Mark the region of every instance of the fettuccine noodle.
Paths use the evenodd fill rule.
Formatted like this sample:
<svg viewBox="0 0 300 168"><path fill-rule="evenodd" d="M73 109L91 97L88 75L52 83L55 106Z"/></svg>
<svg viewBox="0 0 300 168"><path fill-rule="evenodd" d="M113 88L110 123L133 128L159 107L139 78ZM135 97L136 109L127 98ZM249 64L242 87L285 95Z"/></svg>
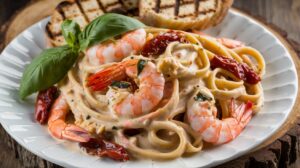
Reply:
<svg viewBox="0 0 300 168"><path fill-rule="evenodd" d="M201 135L191 127L186 115L187 109L187 102L194 93L196 88L200 86L209 89L218 105L218 109L222 111L222 117L230 117L229 101L233 98L243 102L250 101L254 103L253 112L258 112L263 105L263 91L260 82L254 85L248 84L238 78L233 74L225 69L217 68L213 70L210 67L210 60L216 55L222 55L223 57L232 58L240 63L245 63L250 67L261 77L265 74L265 65L263 57L257 50L246 46L230 49L210 37L181 31L188 43L173 42L169 44L164 52L156 58L146 57L139 55L130 55L127 59L131 58L148 60L155 64L158 72L164 74L165 82L164 93L163 97L158 106L154 108L151 112L135 117L124 117L114 114L109 107L109 101L106 95L106 91L101 91L93 92L87 85L87 78L91 75L116 63L109 63L97 66L91 65L85 55L80 56L78 61L63 80L58 85L63 95L66 99L70 107L75 119L75 124L85 129L94 134L101 134L104 132L111 132L113 136L113 140L122 145L136 157L145 157L155 159L173 159L189 153L195 153L201 151L203 147L203 140ZM151 28L146 28L147 38L155 37L157 34L169 31L165 29ZM138 130L138 133L134 135L127 135L125 130Z"/></svg>

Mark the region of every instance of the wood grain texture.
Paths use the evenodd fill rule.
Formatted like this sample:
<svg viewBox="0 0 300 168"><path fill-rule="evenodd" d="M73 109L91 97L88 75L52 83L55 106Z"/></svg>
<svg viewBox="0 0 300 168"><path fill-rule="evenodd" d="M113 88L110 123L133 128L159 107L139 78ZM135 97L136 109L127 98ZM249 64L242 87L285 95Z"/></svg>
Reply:
<svg viewBox="0 0 300 168"><path fill-rule="evenodd" d="M59 2L64 1L62 0L50 0L52 1L47 0L43 0L41 1L34 1L21 11L16 14L13 18L9 25L5 34L5 45L7 45L14 37L33 24L48 16L52 13Z"/></svg>
<svg viewBox="0 0 300 168"><path fill-rule="evenodd" d="M287 32L288 32L288 38L292 40L296 41L300 43L300 1L298 0L235 0L234 7L236 7L245 11L248 11L250 14L262 17L268 22L273 24L277 26L281 29Z"/></svg>
<svg viewBox="0 0 300 168"><path fill-rule="evenodd" d="M270 25L275 25L284 36L290 40L290 42L300 55L300 0L235 0L234 6L248 12L253 15L262 18ZM232 168L243 167L247 168L254 167L300 167L299 161L300 153L300 123L299 119L295 126L286 133L283 137L271 144L257 151L241 157L218 167ZM27 27L33 23L36 22L51 13L56 5L60 0L35 0L28 3L24 0L19 0L14 2L9 0L0 0L0 24L7 23L0 30L0 52L2 44L2 48L14 37ZM19 145L11 138L7 134L1 126L0 131L1 144L0 142L0 167L43 167L50 168L59 167L40 158L34 155ZM15 13L14 11L25 4L26 2L27 7ZM23 20L21 25L19 22ZM300 109L296 109L297 113ZM14 12L14 16L10 17L13 14Z"/></svg>

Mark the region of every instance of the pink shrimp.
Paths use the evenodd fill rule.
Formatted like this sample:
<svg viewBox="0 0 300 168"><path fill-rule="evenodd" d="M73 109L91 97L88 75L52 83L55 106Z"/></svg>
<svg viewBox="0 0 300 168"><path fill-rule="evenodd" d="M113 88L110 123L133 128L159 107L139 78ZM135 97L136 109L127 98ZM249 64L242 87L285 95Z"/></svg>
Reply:
<svg viewBox="0 0 300 168"><path fill-rule="evenodd" d="M78 142L88 142L91 138L88 132L85 130L75 125L71 124L67 124L65 121L66 116L70 109L64 97L61 94L55 101L51 109L50 114L48 121L48 127L49 131L52 135L53 136L59 139L65 139Z"/></svg>
<svg viewBox="0 0 300 168"><path fill-rule="evenodd" d="M146 41L146 31L143 29L139 29L134 31L133 31L126 34L120 39L114 42L104 43L96 45L90 48L86 51L89 61L92 65L99 65L112 62L118 62L120 61L131 54L135 54L142 50L141 49L144 45Z"/></svg>
<svg viewBox="0 0 300 168"><path fill-rule="evenodd" d="M215 144L221 144L226 143L236 138L241 132L251 119L252 117L252 102L243 103L239 105L239 106L235 104L234 100L231 101L230 111L231 113L231 117L220 120L216 117L217 113L217 109L214 105L214 100L212 95L208 89L204 88L200 88L195 93L188 102L188 107L187 111L188 119L192 128L199 133L200 133L204 141Z"/></svg>
<svg viewBox="0 0 300 168"><path fill-rule="evenodd" d="M213 40L215 40L225 46L230 49L232 49L245 46L245 44L244 43L240 41L227 38L216 38L208 35L200 31L194 30L193 29L193 33L198 34L202 36L208 37L209 38Z"/></svg>
<svg viewBox="0 0 300 168"><path fill-rule="evenodd" d="M91 76L89 79L88 85L92 87L95 90L100 90L105 88L110 85L114 82L123 80L127 77L133 79L139 87L134 93L127 87L124 88L125 84L119 83L119 85L114 85L117 87L110 87L106 95L107 95L110 102L110 106L113 111L118 115L123 116L137 116L148 113L156 106L157 106L162 99L164 90L165 80L161 73L157 72L156 67L152 62L143 60L131 59L118 63L99 72Z"/></svg>

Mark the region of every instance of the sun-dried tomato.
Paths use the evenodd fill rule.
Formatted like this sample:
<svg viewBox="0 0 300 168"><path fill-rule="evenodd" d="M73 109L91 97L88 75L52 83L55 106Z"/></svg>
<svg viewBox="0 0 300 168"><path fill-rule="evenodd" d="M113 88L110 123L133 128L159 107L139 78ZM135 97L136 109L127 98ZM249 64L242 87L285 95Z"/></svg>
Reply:
<svg viewBox="0 0 300 168"><path fill-rule="evenodd" d="M118 144L104 140L100 138L92 138L87 142L83 142L79 143L80 147L85 148L88 154L94 155L102 157L106 157L110 158L114 160L121 161L125 161L129 160L129 156L125 148L122 146Z"/></svg>
<svg viewBox="0 0 300 168"><path fill-rule="evenodd" d="M169 43L177 41L182 43L186 43L187 42L185 38L183 37L182 33L174 31L170 31L165 33L157 35L157 36L147 42L143 48L142 52L141 53L142 55L147 57L152 56L157 56L163 53L166 49Z"/></svg>
<svg viewBox="0 0 300 168"><path fill-rule="evenodd" d="M57 92L58 92L57 88L53 86L45 90L43 90L39 92L36 100L35 109L35 116L36 122L37 120L40 124L44 124L47 123L49 115L49 114L51 107L55 100L57 96Z"/></svg>
<svg viewBox="0 0 300 168"><path fill-rule="evenodd" d="M213 69L217 68L221 68L224 69L232 73L238 78L250 84L257 84L261 79L254 71L254 70L250 68L247 64L243 63L239 63L235 60L231 58L227 58L222 56L214 56L214 58L210 61L212 70Z"/></svg>

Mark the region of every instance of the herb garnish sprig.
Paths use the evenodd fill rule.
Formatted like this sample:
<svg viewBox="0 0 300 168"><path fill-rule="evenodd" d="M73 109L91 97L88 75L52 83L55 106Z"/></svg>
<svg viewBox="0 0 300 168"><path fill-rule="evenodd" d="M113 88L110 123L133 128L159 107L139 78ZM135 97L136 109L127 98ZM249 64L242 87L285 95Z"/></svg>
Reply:
<svg viewBox="0 0 300 168"><path fill-rule="evenodd" d="M94 20L89 24L81 32L80 26L74 21L69 20L65 20L62 24L62 33L66 41L67 45L62 46L48 49L44 50L41 54L32 61L30 65L27 66L23 74L19 91L19 97L23 99L35 92L46 89L52 86L64 78L64 77L77 60L78 56L88 48L92 46L120 35L126 32L134 30L140 28L144 27L145 25L139 21L130 17L118 14L109 13L103 15L99 17Z"/></svg>

